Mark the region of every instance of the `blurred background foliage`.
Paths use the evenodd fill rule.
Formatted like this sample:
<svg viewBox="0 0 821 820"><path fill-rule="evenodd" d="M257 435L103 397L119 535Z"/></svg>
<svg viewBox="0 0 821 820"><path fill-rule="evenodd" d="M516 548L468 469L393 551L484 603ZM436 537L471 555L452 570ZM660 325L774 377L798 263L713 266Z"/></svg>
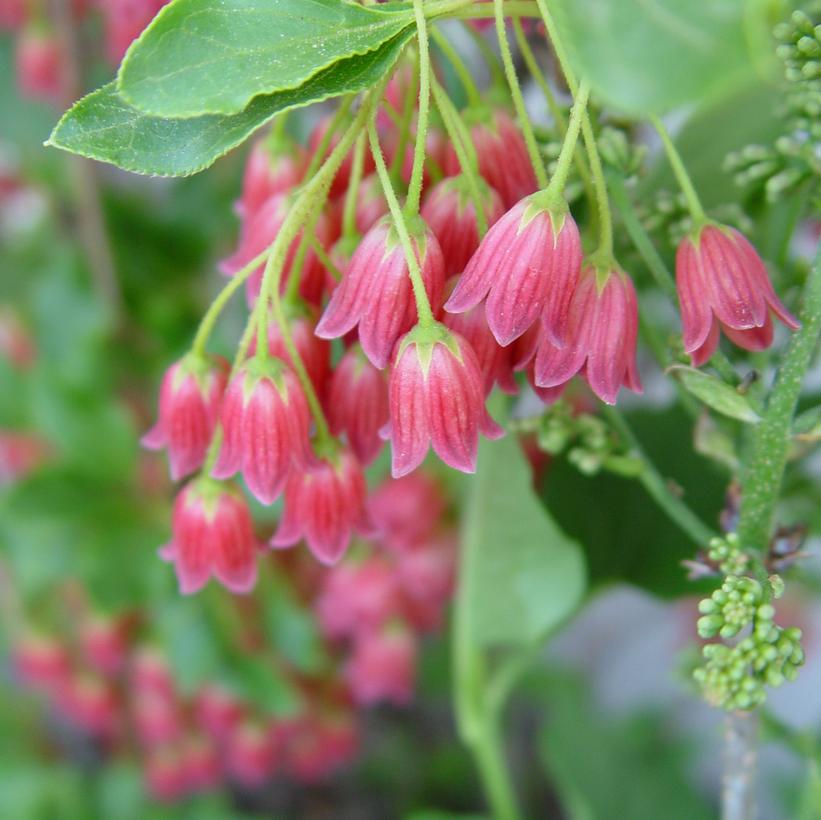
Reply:
<svg viewBox="0 0 821 820"><path fill-rule="evenodd" d="M238 789L164 808L146 797L138 764L128 757L105 764L100 751L86 748L13 681L8 660L15 624L50 632L71 629L73 582L87 591L90 609L105 614L138 611L140 636L167 656L180 689L190 694L208 680L226 684L267 713L287 715L297 707L291 684L268 659L243 646L241 621L226 592L214 587L193 598L179 597L171 570L154 553L168 536L171 490L162 458L141 453L137 441L150 422L161 373L187 349L199 318L220 285L215 262L233 246L237 229L231 206L239 192L244 151L235 152L202 176L173 181L141 179L100 167L97 171L119 290L116 304L106 303L95 288L78 238L75 179L68 156L41 148L58 114L48 105L21 99L15 90L11 38L0 34L0 161L31 187L31 196L0 224L0 305L13 306L35 340L35 366L21 370L0 357L0 429L38 433L50 455L33 474L0 487L0 542L4 653L0 673L0 814L15 818L217 818L257 812L272 817L401 818L420 820L479 817L483 803L470 759L456 740L450 704L451 673L446 632L426 643L417 698L408 709L376 708L365 717L363 753L358 762L322 786L302 788L278 782L275 795L252 799ZM688 581L680 561L693 557L693 545L655 508L637 481L607 473L584 475L566 455L553 456L539 484L540 496L563 530L582 545L591 578L588 606L541 659L511 706L509 741L515 776L534 817L613 818L698 818L716 815L719 719L694 699L680 652L693 640L697 586ZM756 79L739 84L689 117L677 142L707 207L732 206L743 212L765 257L781 260L781 290L791 299L803 275L787 251L791 203L771 203L761 191L737 186L725 163L727 154L748 144L770 144L784 131L779 86ZM717 526L730 476L725 466L692 450L695 423L651 377L648 401L627 403L625 412L648 454L705 521ZM327 662L310 613L272 568L263 577L258 624L272 655L309 674ZM761 779L765 817L821 817L816 754L798 755L795 743L765 745ZM801 591L789 600L809 634L806 685L773 700L773 709L792 729L816 738L821 711L800 706L821 682L821 667L812 630L821 623L821 611ZM821 522L821 488L813 468L790 478L784 508L817 530ZM664 162L652 157L631 193L652 212L660 192L675 188ZM651 279L621 230L619 256L646 292ZM216 348L228 354L240 329L241 306L236 306L218 332ZM667 336L671 318L645 294L647 316ZM670 263L673 247L659 228L659 246ZM821 381L816 373L807 405L818 403ZM296 117L292 127L305 132L309 112ZM814 574L802 569L812 590Z"/></svg>

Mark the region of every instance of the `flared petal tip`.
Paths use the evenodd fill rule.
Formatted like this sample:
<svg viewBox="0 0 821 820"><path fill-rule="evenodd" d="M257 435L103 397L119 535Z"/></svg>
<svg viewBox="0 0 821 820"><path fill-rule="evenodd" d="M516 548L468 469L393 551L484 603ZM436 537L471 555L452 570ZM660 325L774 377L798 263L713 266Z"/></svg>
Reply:
<svg viewBox="0 0 821 820"><path fill-rule="evenodd" d="M230 592L237 595L246 595L253 591L256 585L258 578L258 568L255 560L242 572L230 574L223 571L217 571L215 574L220 583Z"/></svg>
<svg viewBox="0 0 821 820"><path fill-rule="evenodd" d="M163 449L167 444L167 437L163 428L157 423L140 438L140 443L142 447L154 451Z"/></svg>

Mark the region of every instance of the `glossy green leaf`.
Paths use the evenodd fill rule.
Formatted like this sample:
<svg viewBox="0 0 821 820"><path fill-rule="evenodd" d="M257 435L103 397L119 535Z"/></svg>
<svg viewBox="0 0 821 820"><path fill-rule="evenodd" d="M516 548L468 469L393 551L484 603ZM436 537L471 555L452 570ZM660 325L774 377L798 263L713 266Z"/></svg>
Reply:
<svg viewBox="0 0 821 820"><path fill-rule="evenodd" d="M585 585L586 573L581 549L560 530L536 496L531 485L531 470L515 438L510 435L497 442L484 441L480 446L479 469L473 483L465 519L464 546L468 553L471 632L479 645L532 645L569 616L580 602Z"/></svg>
<svg viewBox="0 0 821 820"><path fill-rule="evenodd" d="M212 114L228 115L241 113L255 97L295 88L342 59L371 52L413 24L412 10L393 10L365 7L340 0L176 0L165 7L127 53L119 72L117 86L123 98L137 109L160 117L183 118Z"/></svg>
<svg viewBox="0 0 821 820"><path fill-rule="evenodd" d="M392 68L411 33L406 31L370 54L346 59L323 71L297 89L258 97L241 113L229 116L210 115L189 119L166 119L147 115L130 106L118 93L115 83L111 83L80 100L63 116L49 139L48 145L111 164L132 172L160 176L187 176L203 170L246 139L256 130L282 111L305 106L342 94L357 92L371 87Z"/></svg>
<svg viewBox="0 0 821 820"><path fill-rule="evenodd" d="M688 391L712 409L721 414L738 420L750 423L757 423L761 419L750 404L748 399L732 387L713 375L707 373L694 368L682 365L675 365L668 368L668 372L678 379Z"/></svg>
<svg viewBox="0 0 821 820"><path fill-rule="evenodd" d="M595 476L585 476L563 456L552 460L544 478L541 494L551 513L564 532L583 544L591 585L609 584L616 580L640 586L658 596L669 598L692 594L692 582L688 581L679 562L693 557L693 544L650 498L641 483L602 471ZM723 506L727 482L725 469L697 454L689 444L693 435L693 419L674 404L669 408L645 407L625 411L629 424L652 463L694 512L707 524L716 526Z"/></svg>
<svg viewBox="0 0 821 820"><path fill-rule="evenodd" d="M589 80L595 93L612 106L634 114L662 113L683 104L696 102L700 104L729 90L754 73L754 64L748 51L745 25L755 25L744 14L748 4L741 0L716 0L710 3L689 3L678 0L555 0L550 6L576 72Z"/></svg>

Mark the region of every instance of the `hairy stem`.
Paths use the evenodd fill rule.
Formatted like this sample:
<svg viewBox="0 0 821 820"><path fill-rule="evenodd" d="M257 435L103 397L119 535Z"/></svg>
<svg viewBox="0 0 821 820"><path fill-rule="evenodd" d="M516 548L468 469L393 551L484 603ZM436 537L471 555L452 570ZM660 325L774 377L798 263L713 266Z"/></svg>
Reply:
<svg viewBox="0 0 821 820"><path fill-rule="evenodd" d="M352 237L358 234L356 223L356 209L361 183L363 178L365 153L367 149L367 134L363 131L358 138L355 146L348 188L345 195L342 226L342 234L346 237Z"/></svg>
<svg viewBox="0 0 821 820"><path fill-rule="evenodd" d="M205 355L206 346L218 318L232 296L248 279L261 264L265 263L270 254L270 247L258 255L233 276L214 300L201 321L192 344L192 352L200 356Z"/></svg>
<svg viewBox="0 0 821 820"><path fill-rule="evenodd" d="M424 326L430 326L436 323L423 281L419 264L407 226L405 216L393 188L385 162L374 123L371 121L368 126L368 132L372 154L375 162L376 168L393 220L394 227L397 233L405 255L416 304L419 323Z"/></svg>
<svg viewBox="0 0 821 820"><path fill-rule="evenodd" d="M687 202L688 208L696 228L708 221L703 207L684 163L669 134L661 121L658 117L652 116L651 121L661 139L670 164Z"/></svg>
<svg viewBox="0 0 821 820"><path fill-rule="evenodd" d="M456 49L447 37L439 29L433 28L431 34L437 46L442 52L450 63L454 70L466 94L470 106L480 107L482 103L481 95L469 69Z"/></svg>
<svg viewBox="0 0 821 820"><path fill-rule="evenodd" d="M745 466L742 477L742 497L738 533L743 548L756 551L763 557L768 548L791 439L791 427L804 379L821 333L821 242L805 287L803 306L799 317L803 325L791 338L783 357L761 421L755 429L751 455Z"/></svg>
<svg viewBox="0 0 821 820"><path fill-rule="evenodd" d="M417 26L417 36L419 52L419 90L417 127L412 170L405 207L409 214L416 215L419 211L425 159L430 102L430 82L431 72L427 26L422 0L413 0L414 9Z"/></svg>
<svg viewBox="0 0 821 820"><path fill-rule="evenodd" d="M548 192L557 196L561 195L566 184L572 162L575 155L577 141L582 122L586 114L587 103L589 94L589 85L583 80L575 98L570 120L559 156L557 160L557 165L552 179L547 189Z"/></svg>
<svg viewBox="0 0 821 820"><path fill-rule="evenodd" d="M481 192L482 183L478 170L478 161L475 150L468 131L464 126L455 107L440 84L434 78L432 86L435 101L444 122L446 131L459 161L461 171L467 181L468 186L476 214L478 232L480 237L484 236L488 228L485 204Z"/></svg>
<svg viewBox="0 0 821 820"><path fill-rule="evenodd" d="M607 187L589 113L585 110L582 117L582 130L589 161L596 198L599 230L599 243L597 254L610 263L613 259L613 240L612 217L609 202ZM579 93L577 88L573 95Z"/></svg>
<svg viewBox="0 0 821 820"><path fill-rule="evenodd" d="M528 152L537 180L540 189L544 189L548 183L547 176L532 126L525 105L507 37L505 25L505 5L504 0L494 0L495 21L499 46L506 77L521 129L527 146Z"/></svg>

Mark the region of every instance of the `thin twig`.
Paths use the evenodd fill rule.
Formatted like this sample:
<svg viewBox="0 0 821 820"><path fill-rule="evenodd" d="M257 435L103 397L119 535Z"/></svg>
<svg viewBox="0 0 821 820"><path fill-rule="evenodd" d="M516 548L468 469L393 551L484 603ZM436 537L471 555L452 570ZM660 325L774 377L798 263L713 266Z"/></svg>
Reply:
<svg viewBox="0 0 821 820"><path fill-rule="evenodd" d="M75 194L75 211L79 235L87 260L95 291L111 314L113 323L118 324L122 311L122 297L116 274L114 259L105 224L96 169L90 160L72 155L68 160L70 173ZM56 31L60 32L63 57L64 83L67 107L82 94L81 51L76 23L69 0L53 0L50 5Z"/></svg>

